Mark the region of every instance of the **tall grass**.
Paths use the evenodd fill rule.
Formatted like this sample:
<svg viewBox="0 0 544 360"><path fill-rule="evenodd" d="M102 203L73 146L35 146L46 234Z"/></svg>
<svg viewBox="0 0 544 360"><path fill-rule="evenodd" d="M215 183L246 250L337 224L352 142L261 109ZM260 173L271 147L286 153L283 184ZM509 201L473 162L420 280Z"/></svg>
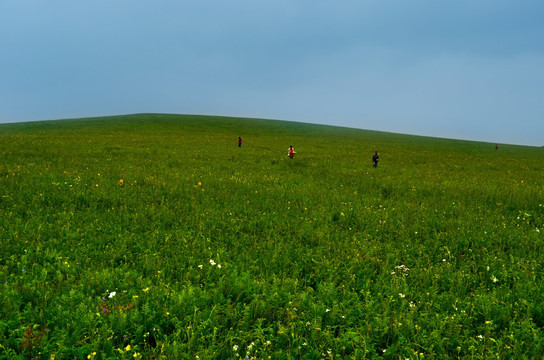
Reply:
<svg viewBox="0 0 544 360"><path fill-rule="evenodd" d="M540 148L493 144L429 138L270 120L146 114L128 116L0 125L0 355L7 358L66 359L150 358L202 359L463 358L487 359L538 358L544 355L544 315L542 249L543 245L544 199L542 187L544 151ZM371 155L377 150L382 158L378 167L372 168ZM294 160L286 157L289 144L298 152ZM241 149L237 145L238 135L244 139Z"/></svg>

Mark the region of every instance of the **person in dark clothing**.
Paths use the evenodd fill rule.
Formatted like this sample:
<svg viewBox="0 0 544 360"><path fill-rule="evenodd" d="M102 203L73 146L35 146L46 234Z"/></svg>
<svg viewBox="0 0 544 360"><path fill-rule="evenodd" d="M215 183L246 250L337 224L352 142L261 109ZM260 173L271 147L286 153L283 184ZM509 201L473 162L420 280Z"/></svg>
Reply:
<svg viewBox="0 0 544 360"><path fill-rule="evenodd" d="M379 156L378 151L376 151L372 158L373 166L376 167L377 167L379 159Z"/></svg>
<svg viewBox="0 0 544 360"><path fill-rule="evenodd" d="M242 144L242 140L241 137L239 137L238 141L238 145L240 148Z"/></svg>

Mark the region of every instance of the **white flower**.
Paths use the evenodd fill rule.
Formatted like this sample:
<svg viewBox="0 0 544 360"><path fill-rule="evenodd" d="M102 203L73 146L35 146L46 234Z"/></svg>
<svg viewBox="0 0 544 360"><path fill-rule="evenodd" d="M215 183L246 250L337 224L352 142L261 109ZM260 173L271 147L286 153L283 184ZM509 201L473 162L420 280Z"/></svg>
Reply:
<svg viewBox="0 0 544 360"><path fill-rule="evenodd" d="M116 292L114 291L110 293L108 297L111 298L113 298L116 294Z"/></svg>
<svg viewBox="0 0 544 360"><path fill-rule="evenodd" d="M239 347L237 346L239 345L234 345L233 348L234 351L237 351Z"/></svg>
<svg viewBox="0 0 544 360"><path fill-rule="evenodd" d="M198 264L198 268L202 269L203 267L204 266L200 264L199 266Z"/></svg>
<svg viewBox="0 0 544 360"><path fill-rule="evenodd" d="M405 298L406 295L402 293L399 293L399 295L401 298Z"/></svg>
<svg viewBox="0 0 544 360"><path fill-rule="evenodd" d="M215 261L212 259L209 260L209 261L212 266L216 265Z"/></svg>
<svg viewBox="0 0 544 360"><path fill-rule="evenodd" d="M330 308L329 310L327 307L326 312L330 312Z"/></svg>
<svg viewBox="0 0 544 360"><path fill-rule="evenodd" d="M493 274L492 280L494 283L498 282L498 280Z"/></svg>
<svg viewBox="0 0 544 360"><path fill-rule="evenodd" d="M217 264L217 267L220 268L222 267L221 264Z"/></svg>
<svg viewBox="0 0 544 360"><path fill-rule="evenodd" d="M477 338L482 339L483 339L483 336L482 335L478 335Z"/></svg>

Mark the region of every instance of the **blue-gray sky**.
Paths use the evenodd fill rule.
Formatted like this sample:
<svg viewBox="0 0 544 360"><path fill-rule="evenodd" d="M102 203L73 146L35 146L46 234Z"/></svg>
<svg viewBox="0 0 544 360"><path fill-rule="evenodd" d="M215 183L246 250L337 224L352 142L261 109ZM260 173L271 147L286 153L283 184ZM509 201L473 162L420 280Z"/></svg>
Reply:
<svg viewBox="0 0 544 360"><path fill-rule="evenodd" d="M459 0L453 1L407 0L208 0L190 1L168 0L1 0L0 8L0 123L150 112L239 116L289 120L422 135L528 145L544 146L544 0Z"/></svg>

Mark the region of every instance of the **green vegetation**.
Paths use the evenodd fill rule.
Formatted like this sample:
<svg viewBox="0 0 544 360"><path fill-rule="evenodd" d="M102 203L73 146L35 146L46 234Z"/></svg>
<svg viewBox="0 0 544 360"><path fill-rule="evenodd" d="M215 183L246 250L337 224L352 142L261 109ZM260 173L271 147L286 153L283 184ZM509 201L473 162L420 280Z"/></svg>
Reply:
<svg viewBox="0 0 544 360"><path fill-rule="evenodd" d="M544 292L542 255L544 240L543 148L502 145L496 150L493 144L429 138L278 121L174 115L134 115L117 117L0 125L0 357L16 359L136 359L366 359L424 359L443 358L506 359L541 358L544 353ZM373 151L380 150L381 160L377 169L370 164ZM293 160L286 157L289 144L298 152ZM240 149L237 145L238 135L245 141Z"/></svg>

